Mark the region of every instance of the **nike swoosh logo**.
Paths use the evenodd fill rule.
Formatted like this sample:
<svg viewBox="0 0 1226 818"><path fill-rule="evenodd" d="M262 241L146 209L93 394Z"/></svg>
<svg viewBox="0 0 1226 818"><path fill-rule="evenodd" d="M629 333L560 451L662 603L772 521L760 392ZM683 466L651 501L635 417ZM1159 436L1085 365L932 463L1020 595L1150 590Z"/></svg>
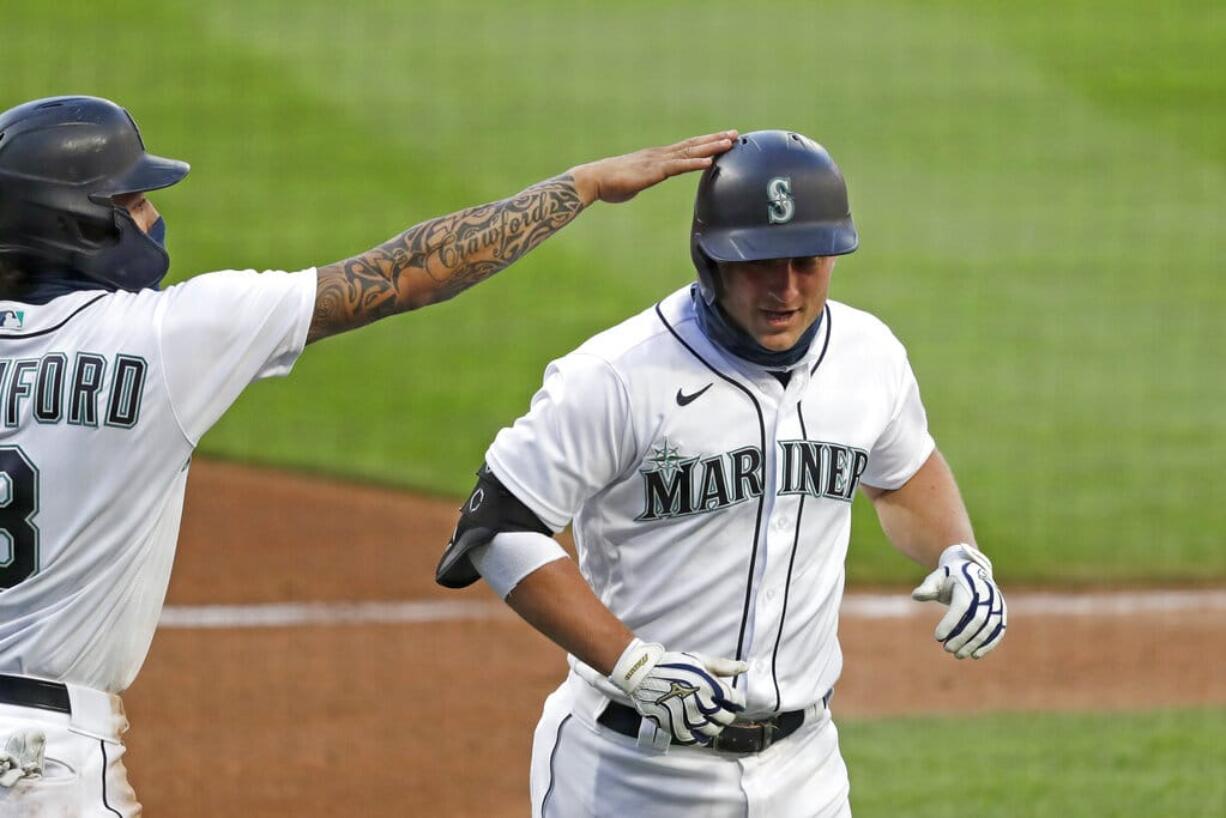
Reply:
<svg viewBox="0 0 1226 818"><path fill-rule="evenodd" d="M676 397L676 401L679 406L685 406L695 400L707 391L714 383L708 383L705 387L698 391L689 395L685 395L679 387Z"/></svg>

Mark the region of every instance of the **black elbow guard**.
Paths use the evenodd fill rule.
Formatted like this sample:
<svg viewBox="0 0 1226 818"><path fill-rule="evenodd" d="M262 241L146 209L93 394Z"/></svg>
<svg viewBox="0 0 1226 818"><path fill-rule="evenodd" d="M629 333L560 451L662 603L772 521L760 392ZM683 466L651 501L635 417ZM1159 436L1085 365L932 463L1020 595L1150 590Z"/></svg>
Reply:
<svg viewBox="0 0 1226 818"><path fill-rule="evenodd" d="M476 582L480 577L469 556L471 549L487 544L500 532L531 531L551 536L551 531L532 510L525 505L506 488L484 463L477 473L478 482L460 509L459 521L436 569L436 583L449 588L464 588Z"/></svg>

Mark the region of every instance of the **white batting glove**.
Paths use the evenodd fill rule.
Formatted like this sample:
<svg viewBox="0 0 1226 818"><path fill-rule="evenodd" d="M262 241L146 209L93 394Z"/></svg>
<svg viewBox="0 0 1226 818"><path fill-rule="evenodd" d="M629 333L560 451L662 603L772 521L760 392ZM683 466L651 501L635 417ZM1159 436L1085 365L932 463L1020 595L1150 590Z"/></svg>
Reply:
<svg viewBox="0 0 1226 818"><path fill-rule="evenodd" d="M936 627L935 638L944 644L944 648L961 660L969 656L978 660L993 650L1002 641L1007 625L1007 607L1002 593L993 578L991 561L983 553L965 544L957 544L949 547L940 555L938 567L912 593L913 600L922 601L938 601L949 606L949 610Z"/></svg>
<svg viewBox="0 0 1226 818"><path fill-rule="evenodd" d="M744 694L724 681L748 670L746 662L709 657L694 653L670 652L658 643L648 643L636 638L626 647L608 680L627 695L638 713L672 735L682 744L709 744L745 708Z"/></svg>
<svg viewBox="0 0 1226 818"><path fill-rule="evenodd" d="M35 729L21 729L9 736L0 752L0 787L11 788L24 779L39 778L43 773L46 738L43 731Z"/></svg>

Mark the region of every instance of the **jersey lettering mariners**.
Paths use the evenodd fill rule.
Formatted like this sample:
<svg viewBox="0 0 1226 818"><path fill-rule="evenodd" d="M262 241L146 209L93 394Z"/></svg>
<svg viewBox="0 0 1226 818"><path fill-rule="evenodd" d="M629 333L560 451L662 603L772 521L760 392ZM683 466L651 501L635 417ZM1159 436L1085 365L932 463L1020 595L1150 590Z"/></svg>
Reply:
<svg viewBox="0 0 1226 818"><path fill-rule="evenodd" d="M500 432L486 454L487 464L506 487L556 531L572 522L581 570L601 600L639 636L670 648L745 659L752 669L736 681L748 696L747 717L803 708L819 700L837 679L843 663L836 635L853 498L861 483L891 490L907 482L934 450L915 379L902 346L876 317L839 303L829 301L809 352L784 381L762 368L727 354L698 329L689 287L552 362L527 415ZM571 658L577 674L591 679L595 672Z"/></svg>
<svg viewBox="0 0 1226 818"><path fill-rule="evenodd" d="M162 607L177 538L190 455L199 440L252 380L287 373L304 345L315 297L315 271L296 273L223 272L204 275L161 292L77 292L38 306L0 301L0 673L30 674L118 693L129 684L143 662Z"/></svg>
<svg viewBox="0 0 1226 818"><path fill-rule="evenodd" d="M650 467L640 471L644 484L644 509L636 519L640 522L714 511L761 496L765 482L763 471L764 457L761 450L751 446L718 455L701 458L680 458L666 440L649 460ZM778 441L780 464L778 495L797 494L851 501L868 461L868 452L836 443L802 440Z"/></svg>

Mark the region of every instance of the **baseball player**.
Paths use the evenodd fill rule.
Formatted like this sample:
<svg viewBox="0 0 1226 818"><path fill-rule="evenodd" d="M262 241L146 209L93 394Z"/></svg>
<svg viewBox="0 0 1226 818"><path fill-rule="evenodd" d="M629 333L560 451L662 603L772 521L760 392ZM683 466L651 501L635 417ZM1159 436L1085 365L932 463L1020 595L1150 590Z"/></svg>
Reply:
<svg viewBox="0 0 1226 818"><path fill-rule="evenodd" d="M250 381L287 374L305 345L392 314L442 301L502 270L571 221L594 200L623 201L671 175L704 168L731 143L731 131L582 165L503 200L427 221L359 256L299 272L226 271L202 275L162 291L157 288L168 268L165 224L145 194L180 182L189 166L148 154L130 114L110 101L88 97L61 97L30 102L0 114L0 489L0 816L134 816L140 811L122 765L126 722L118 695L134 680L149 647L166 593L192 450Z"/></svg>
<svg viewBox="0 0 1226 818"><path fill-rule="evenodd" d="M849 815L849 784L828 705L843 662L836 635L853 498L858 488L870 498L893 545L932 570L913 596L950 605L935 634L949 653L978 659L1000 644L1007 613L988 558L978 549L951 471L935 447L905 349L879 319L827 297L836 258L858 247L843 177L825 149L796 132L766 131L745 135L702 175L690 238L699 280L551 363L527 414L497 434L438 569L441 584L460 587L483 577L525 619L569 652L570 674L548 699L536 731L531 766L533 816L757 816L780 818ZM572 524L578 565L549 537Z"/></svg>

